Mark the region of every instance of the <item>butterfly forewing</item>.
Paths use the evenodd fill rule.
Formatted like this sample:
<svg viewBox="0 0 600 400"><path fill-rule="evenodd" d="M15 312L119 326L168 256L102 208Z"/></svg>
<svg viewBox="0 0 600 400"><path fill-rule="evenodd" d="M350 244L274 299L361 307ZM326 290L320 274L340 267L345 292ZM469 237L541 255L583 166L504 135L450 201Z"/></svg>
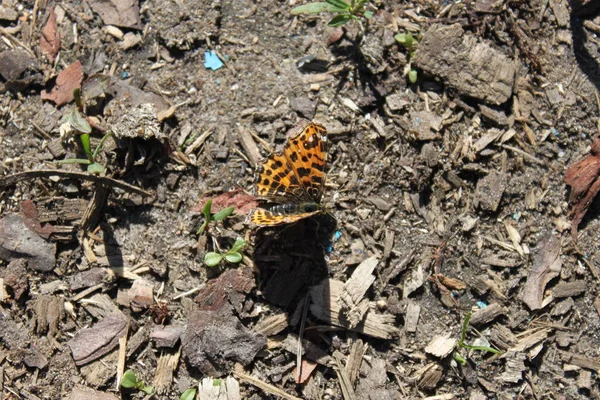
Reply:
<svg viewBox="0 0 600 400"><path fill-rule="evenodd" d="M284 155L293 168L294 172L302 187L310 197L314 201L318 203L321 198L325 182L325 170L327 154L326 146L327 140L326 129L322 125L310 122L299 134L288 141L284 148Z"/></svg>

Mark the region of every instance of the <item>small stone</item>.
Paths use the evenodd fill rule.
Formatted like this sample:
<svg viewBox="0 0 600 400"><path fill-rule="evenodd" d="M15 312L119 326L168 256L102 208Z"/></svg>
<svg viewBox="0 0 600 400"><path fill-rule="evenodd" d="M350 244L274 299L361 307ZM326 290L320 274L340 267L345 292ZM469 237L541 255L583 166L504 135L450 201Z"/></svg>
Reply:
<svg viewBox="0 0 600 400"><path fill-rule="evenodd" d="M300 116L305 118L310 119L314 114L316 106L316 102L312 101L305 97L297 97L290 100L290 107L293 111L297 112Z"/></svg>
<svg viewBox="0 0 600 400"><path fill-rule="evenodd" d="M0 5L0 20L9 21L16 21L18 17L18 13L14 10Z"/></svg>
<svg viewBox="0 0 600 400"><path fill-rule="evenodd" d="M410 103L407 99L403 98L403 96L399 94L393 94L386 97L386 103L390 109L390 110L395 111L397 111L403 109L409 105Z"/></svg>
<svg viewBox="0 0 600 400"><path fill-rule="evenodd" d="M150 338L154 341L157 347L165 347L172 348L176 345L184 331L184 327L179 325L170 325L160 329L155 330L150 334Z"/></svg>

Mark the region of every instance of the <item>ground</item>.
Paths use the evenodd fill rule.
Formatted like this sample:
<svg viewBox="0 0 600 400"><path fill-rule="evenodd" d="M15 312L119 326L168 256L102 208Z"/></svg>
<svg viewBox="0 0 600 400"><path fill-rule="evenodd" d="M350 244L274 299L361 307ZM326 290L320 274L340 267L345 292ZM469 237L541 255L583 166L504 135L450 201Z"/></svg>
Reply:
<svg viewBox="0 0 600 400"><path fill-rule="evenodd" d="M0 301L0 388L2 399L94 399L143 398L145 385L156 399L175 399L194 388L198 398L435 399L594 398L600 396L599 208L596 200L600 142L593 145L599 129L600 5L590 0L369 2L372 19L362 16L339 27L327 26L333 14L291 15L301 1L133 1L42 2L7 0L0 9L0 86ZM327 212L289 224L260 229L247 218L254 208L270 205L255 197L257 171L269 154L278 153L311 120L327 128L327 178L321 203ZM233 205L234 213L200 231L205 203L212 198L212 214ZM140 388L123 388L119 384L126 369L134 372ZM205 255L220 252L227 257L215 267L206 266ZM87 157L81 143L90 126L91 150L99 153ZM245 241L244 249L226 254L238 237ZM410 32L416 43L402 42ZM81 101L72 95L80 87Z"/></svg>

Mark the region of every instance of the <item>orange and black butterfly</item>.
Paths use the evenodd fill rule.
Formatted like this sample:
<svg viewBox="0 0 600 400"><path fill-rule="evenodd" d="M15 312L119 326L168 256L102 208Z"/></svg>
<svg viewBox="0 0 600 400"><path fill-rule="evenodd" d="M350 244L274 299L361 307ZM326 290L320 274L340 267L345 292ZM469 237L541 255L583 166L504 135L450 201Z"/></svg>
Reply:
<svg viewBox="0 0 600 400"><path fill-rule="evenodd" d="M317 123L311 122L304 127L301 132L287 141L282 152L271 154L263 164L259 172L257 187L257 195L271 204L269 208L262 208L254 210L251 215L251 221L260 226L272 226L294 222L317 214L326 213L325 207L320 204L326 180L325 170L327 158L327 132L324 126Z"/></svg>

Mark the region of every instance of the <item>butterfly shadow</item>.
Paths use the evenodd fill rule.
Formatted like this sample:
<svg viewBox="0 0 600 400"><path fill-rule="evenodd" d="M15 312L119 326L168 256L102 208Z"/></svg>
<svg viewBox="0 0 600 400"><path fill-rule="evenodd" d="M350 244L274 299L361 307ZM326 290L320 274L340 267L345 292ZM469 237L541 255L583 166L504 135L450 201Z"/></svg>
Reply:
<svg viewBox="0 0 600 400"><path fill-rule="evenodd" d="M337 225L335 219L327 214L301 220L295 223L275 228L260 229L256 232L253 258L258 274L258 281L263 297L270 303L293 311L305 296L309 288L319 283L328 277L329 271L326 258L332 247L332 237Z"/></svg>

